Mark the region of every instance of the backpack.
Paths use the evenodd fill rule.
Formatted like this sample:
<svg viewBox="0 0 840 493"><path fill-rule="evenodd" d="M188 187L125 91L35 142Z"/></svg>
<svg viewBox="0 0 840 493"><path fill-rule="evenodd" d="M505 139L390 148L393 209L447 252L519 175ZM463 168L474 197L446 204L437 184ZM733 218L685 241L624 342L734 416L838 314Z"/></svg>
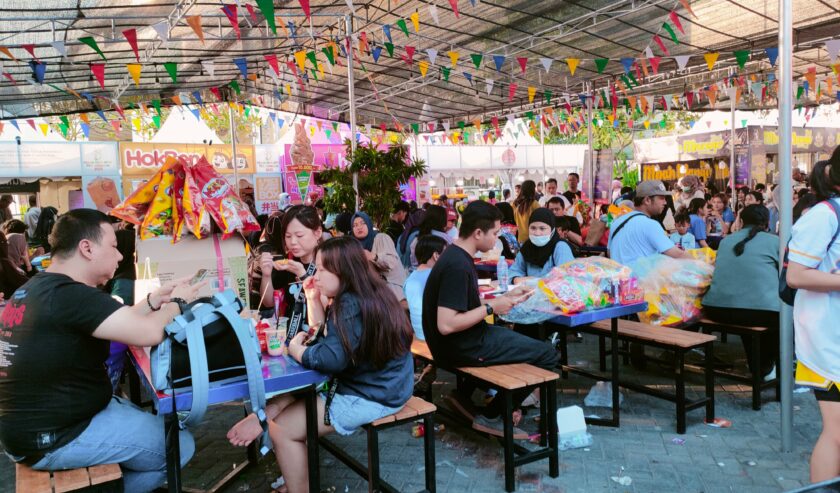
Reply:
<svg viewBox="0 0 840 493"><path fill-rule="evenodd" d="M175 405L175 390L191 387L192 401L189 413L178 413L181 426L186 427L198 425L207 411L210 382L248 380L248 385L251 411L259 417L264 429L262 453L266 453L271 442L268 438L264 411L266 400L260 360L261 352L259 343L250 321L240 316L243 305L231 289L216 294L211 298L201 298L188 305L181 314L165 327L165 339L152 349L150 359L152 383L155 389L173 395L173 409Z"/></svg>
<svg viewBox="0 0 840 493"><path fill-rule="evenodd" d="M782 266L779 279L779 296L782 301L789 306L793 306L797 290L789 286L786 279L789 261L789 241L785 249ZM827 251L831 248L840 233L840 210L832 200L825 201L835 214L838 222L838 227L827 247Z"/></svg>

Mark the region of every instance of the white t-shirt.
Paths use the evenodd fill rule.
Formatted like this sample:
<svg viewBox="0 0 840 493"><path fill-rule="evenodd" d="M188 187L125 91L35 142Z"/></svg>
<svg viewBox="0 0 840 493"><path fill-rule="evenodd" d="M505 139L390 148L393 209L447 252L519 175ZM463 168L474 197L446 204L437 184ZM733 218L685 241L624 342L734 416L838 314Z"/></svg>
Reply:
<svg viewBox="0 0 840 493"><path fill-rule="evenodd" d="M794 305L795 346L797 358L816 373L833 381L840 381L840 333L837 329L837 319L840 314L840 291L826 293L798 289ZM840 268L840 240L836 240L829 248L829 243L838 228L838 222L835 214L827 204L822 203L815 206L798 220L793 228L791 241L789 245L789 261L825 272L831 272ZM840 207L840 200L834 199L835 206Z"/></svg>

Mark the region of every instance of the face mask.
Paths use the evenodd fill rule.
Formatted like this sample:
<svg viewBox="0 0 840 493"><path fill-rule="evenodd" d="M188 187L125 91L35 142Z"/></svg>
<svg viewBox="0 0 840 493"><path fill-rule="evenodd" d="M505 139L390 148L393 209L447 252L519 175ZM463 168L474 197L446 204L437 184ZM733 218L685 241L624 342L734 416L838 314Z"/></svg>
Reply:
<svg viewBox="0 0 840 493"><path fill-rule="evenodd" d="M535 246L540 247L544 246L551 240L551 235L540 236L534 235L529 235L530 240Z"/></svg>
<svg viewBox="0 0 840 493"><path fill-rule="evenodd" d="M691 191L691 187L684 187L686 186L682 187L682 191L686 193L689 193Z"/></svg>

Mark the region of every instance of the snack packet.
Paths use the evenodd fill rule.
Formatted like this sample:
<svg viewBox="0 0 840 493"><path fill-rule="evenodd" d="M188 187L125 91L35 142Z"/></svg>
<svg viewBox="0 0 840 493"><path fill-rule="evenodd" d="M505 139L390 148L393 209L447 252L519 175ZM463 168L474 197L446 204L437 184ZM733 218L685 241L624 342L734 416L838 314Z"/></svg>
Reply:
<svg viewBox="0 0 840 493"><path fill-rule="evenodd" d="M259 224L253 216L247 206L237 196L228 182L207 162L206 158L201 157L197 163L189 168L189 173L194 181L194 189L190 188L189 197L192 201L194 196L200 196L203 203L203 211L210 215L220 227L225 237L232 235L236 230L243 233L260 230ZM184 200L184 211L187 215L187 201ZM201 213L198 215L198 226L202 222ZM190 211L194 218L195 211L191 207ZM196 236L200 237L201 231L195 232Z"/></svg>

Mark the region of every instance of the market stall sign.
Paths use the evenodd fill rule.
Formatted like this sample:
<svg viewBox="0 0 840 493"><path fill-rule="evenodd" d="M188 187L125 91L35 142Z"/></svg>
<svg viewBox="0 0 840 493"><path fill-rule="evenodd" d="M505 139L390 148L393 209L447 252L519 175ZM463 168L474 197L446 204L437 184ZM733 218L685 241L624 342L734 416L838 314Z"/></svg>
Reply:
<svg viewBox="0 0 840 493"><path fill-rule="evenodd" d="M139 176L150 175L160 168L168 156L183 156L191 163L196 163L201 156L205 156L218 172L224 174L233 174L232 145L176 144L165 144L120 142L120 156L122 164L122 171L124 176ZM244 174L253 174L255 170L254 147L250 145L237 145L237 156L236 163L238 172Z"/></svg>

